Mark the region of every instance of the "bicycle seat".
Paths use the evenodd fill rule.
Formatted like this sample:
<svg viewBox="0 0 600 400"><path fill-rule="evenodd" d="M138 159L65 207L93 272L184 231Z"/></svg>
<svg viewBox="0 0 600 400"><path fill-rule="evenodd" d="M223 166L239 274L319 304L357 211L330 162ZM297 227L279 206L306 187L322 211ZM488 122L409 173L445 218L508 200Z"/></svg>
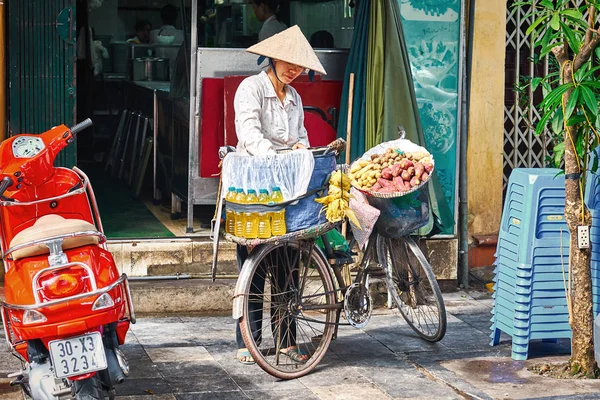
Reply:
<svg viewBox="0 0 600 400"><path fill-rule="evenodd" d="M66 219L61 216L53 214L43 216L36 221L33 226L25 229L14 236L10 243L9 248L45 238L73 233L91 231L97 232L96 226L86 221L79 219ZM86 245L95 244L99 244L99 237L89 235L63 239L63 250L74 248ZM12 256L15 261L22 258L50 253L48 247L43 244L37 244L13 252Z"/></svg>

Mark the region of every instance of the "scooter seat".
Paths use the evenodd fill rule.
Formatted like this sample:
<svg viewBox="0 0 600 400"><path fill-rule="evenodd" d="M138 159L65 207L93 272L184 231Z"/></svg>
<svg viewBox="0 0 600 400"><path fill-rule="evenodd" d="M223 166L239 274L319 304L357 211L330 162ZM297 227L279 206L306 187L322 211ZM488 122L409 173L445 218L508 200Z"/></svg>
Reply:
<svg viewBox="0 0 600 400"><path fill-rule="evenodd" d="M32 227L27 228L15 235L10 243L9 248L33 241L56 236L79 232L92 231L97 231L96 227L92 224L86 221L79 219L66 219L61 216L54 214L50 214L39 218ZM99 244L99 236L89 235L63 239L63 250L74 248L86 245L95 244ZM40 255L49 253L48 247L42 244L38 244L11 252L13 260L17 260L22 258Z"/></svg>

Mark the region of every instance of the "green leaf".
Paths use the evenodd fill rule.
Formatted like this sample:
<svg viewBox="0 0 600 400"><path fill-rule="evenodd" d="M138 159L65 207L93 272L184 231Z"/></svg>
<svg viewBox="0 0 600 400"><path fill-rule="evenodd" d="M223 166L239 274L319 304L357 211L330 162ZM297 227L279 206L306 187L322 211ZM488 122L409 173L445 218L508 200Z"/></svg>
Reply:
<svg viewBox="0 0 600 400"><path fill-rule="evenodd" d="M584 86L600 89L600 82L588 80L584 82L581 82L579 86Z"/></svg>
<svg viewBox="0 0 600 400"><path fill-rule="evenodd" d="M596 175L596 171L598 170L598 165L599 161L598 156L596 152L592 152L590 157L591 161L591 165L590 165L589 169L592 173L592 174ZM597 175L596 177L595 175L595 179L598 179Z"/></svg>
<svg viewBox="0 0 600 400"><path fill-rule="evenodd" d="M585 86L580 86L582 96L589 111L591 111L597 118L598 112L598 102L596 97L593 92L589 87Z"/></svg>
<svg viewBox="0 0 600 400"><path fill-rule="evenodd" d="M560 21L560 26L561 26L567 42L569 46L574 53L576 53L579 51L580 43L575 36L575 35L571 29L564 22Z"/></svg>
<svg viewBox="0 0 600 400"><path fill-rule="evenodd" d="M550 24L551 28L556 31L560 28L560 19L559 14L555 13L551 19Z"/></svg>
<svg viewBox="0 0 600 400"><path fill-rule="evenodd" d="M573 112L577 105L579 97L580 90L577 86L571 93L567 102L565 110L565 117L568 121L571 116Z"/></svg>
<svg viewBox="0 0 600 400"><path fill-rule="evenodd" d="M551 10L554 10L554 5L552 1L548 0L542 0L539 4L544 7Z"/></svg>
<svg viewBox="0 0 600 400"><path fill-rule="evenodd" d="M542 93L544 98L552 91L552 87L550 85L547 81L542 81Z"/></svg>
<svg viewBox="0 0 600 400"><path fill-rule="evenodd" d="M532 1L521 1L517 2L514 2L511 6L511 8L516 8L527 5L532 5Z"/></svg>
<svg viewBox="0 0 600 400"><path fill-rule="evenodd" d="M541 16L535 20L533 24L529 26L529 27L526 31L526 35L530 35L535 29L538 26L547 19L547 15L543 15Z"/></svg>
<svg viewBox="0 0 600 400"><path fill-rule="evenodd" d="M545 113L536 126L535 133L538 136L542 133L549 119L552 115L552 113Z"/></svg>
<svg viewBox="0 0 600 400"><path fill-rule="evenodd" d="M600 66L597 66L593 68L586 71L585 72L581 77L579 80L579 81L583 81L584 80L597 71L600 70ZM586 68L584 64L578 71L578 72L584 68ZM586 64L588 64L587 62Z"/></svg>
<svg viewBox="0 0 600 400"><path fill-rule="evenodd" d="M582 19L583 17L582 13L580 11L572 9L567 9L559 12L559 14L571 17L575 19Z"/></svg>
<svg viewBox="0 0 600 400"><path fill-rule="evenodd" d="M577 137L577 139L575 145L576 151L580 159L584 159L585 149L586 151L585 140L586 136L582 131Z"/></svg>
<svg viewBox="0 0 600 400"><path fill-rule="evenodd" d="M563 131L563 115L562 110L561 108L557 108L554 114L551 127L553 132L558 135L559 134Z"/></svg>
<svg viewBox="0 0 600 400"><path fill-rule="evenodd" d="M573 87L573 83L565 83L552 90L544 99L539 105L545 110L553 108L560 104L561 96L568 90Z"/></svg>
<svg viewBox="0 0 600 400"><path fill-rule="evenodd" d="M580 114L570 117L567 122L567 126L573 126L581 123L586 121L585 115L581 114Z"/></svg>
<svg viewBox="0 0 600 400"><path fill-rule="evenodd" d="M537 89L543 78L539 77L534 77L531 82L531 87L533 92L534 91Z"/></svg>
<svg viewBox="0 0 600 400"><path fill-rule="evenodd" d="M566 19L572 23L574 25L576 25L583 29L584 31L587 30L588 26L587 22L583 19L580 19L574 18L570 16L566 16Z"/></svg>
<svg viewBox="0 0 600 400"><path fill-rule="evenodd" d="M544 34L541 39L537 40L534 44L534 47L542 46L542 49L547 47L553 35L558 36L558 34L550 29L546 29L545 33Z"/></svg>
<svg viewBox="0 0 600 400"><path fill-rule="evenodd" d="M561 142L554 146L553 150L554 152L554 163L556 168L559 168L564 155L565 149L564 142Z"/></svg>

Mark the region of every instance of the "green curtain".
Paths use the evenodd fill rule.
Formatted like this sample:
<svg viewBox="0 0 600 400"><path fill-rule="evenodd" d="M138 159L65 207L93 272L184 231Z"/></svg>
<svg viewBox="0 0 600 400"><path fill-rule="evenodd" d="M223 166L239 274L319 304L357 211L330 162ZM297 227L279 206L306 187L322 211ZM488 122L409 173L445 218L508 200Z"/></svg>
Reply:
<svg viewBox="0 0 600 400"><path fill-rule="evenodd" d="M362 0L357 3L355 11L354 32L345 73L345 77L340 108L340 113L337 134L338 137L346 139L346 131L348 114L349 78L351 73L355 73L355 79L353 95L352 120L352 136L350 146L351 150L350 159L354 160L362 155L366 151L365 146L365 122L366 96L365 91L366 87L367 57L369 25L369 1Z"/></svg>
<svg viewBox="0 0 600 400"><path fill-rule="evenodd" d="M384 0L371 0L369 24L368 56L367 60L366 113L365 139L366 149L369 149L383 142L384 102L384 92L385 58L384 54L385 44L386 25L385 4Z"/></svg>

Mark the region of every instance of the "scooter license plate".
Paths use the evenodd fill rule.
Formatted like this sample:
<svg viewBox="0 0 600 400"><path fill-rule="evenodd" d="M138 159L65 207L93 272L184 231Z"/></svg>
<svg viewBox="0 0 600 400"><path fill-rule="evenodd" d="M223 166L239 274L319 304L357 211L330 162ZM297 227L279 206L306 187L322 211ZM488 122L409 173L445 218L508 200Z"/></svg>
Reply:
<svg viewBox="0 0 600 400"><path fill-rule="evenodd" d="M87 334L66 339L56 340L49 342L49 350L56 379L80 375L96 371L102 370L107 368L107 364L101 335L97 332Z"/></svg>

